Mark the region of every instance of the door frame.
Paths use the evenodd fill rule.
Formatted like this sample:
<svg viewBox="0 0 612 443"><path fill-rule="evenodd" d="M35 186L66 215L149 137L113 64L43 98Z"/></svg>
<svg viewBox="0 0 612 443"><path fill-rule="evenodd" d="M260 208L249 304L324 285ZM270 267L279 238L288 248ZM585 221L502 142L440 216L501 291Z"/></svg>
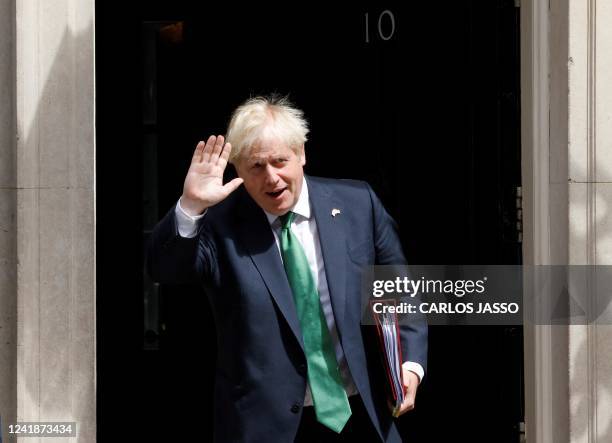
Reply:
<svg viewBox="0 0 612 443"><path fill-rule="evenodd" d="M523 264L531 265L569 264L568 249L567 149L569 108L567 94L550 94L550 91L567 91L568 85L568 22L568 0L562 0L554 5L542 0L524 0L521 5L520 21L521 25L521 153L523 220ZM549 443L569 441L569 327L564 325L533 325L525 321L524 330L525 421L525 442Z"/></svg>

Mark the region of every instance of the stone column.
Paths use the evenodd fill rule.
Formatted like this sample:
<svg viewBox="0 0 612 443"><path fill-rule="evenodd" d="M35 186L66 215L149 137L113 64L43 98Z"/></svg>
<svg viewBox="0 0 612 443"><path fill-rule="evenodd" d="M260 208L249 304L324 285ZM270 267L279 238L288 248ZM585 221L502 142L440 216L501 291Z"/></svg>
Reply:
<svg viewBox="0 0 612 443"><path fill-rule="evenodd" d="M77 421L78 442L95 442L95 357L96 345L95 322L95 185L94 76L94 0L2 0L0 14L0 54L3 60L15 60L15 65L0 65L0 88L9 85L10 106L3 97L0 107L2 128L0 132L1 228L0 236L2 260L0 304L2 349L0 372L1 402L4 425L9 421ZM56 439L72 443L75 439Z"/></svg>
<svg viewBox="0 0 612 443"><path fill-rule="evenodd" d="M569 224L569 259L571 264L612 265L612 29L612 4L606 1L588 0L584 1L570 0L568 14L568 80ZM612 441L612 325L598 324L569 327L569 347L570 441L583 443Z"/></svg>
<svg viewBox="0 0 612 443"><path fill-rule="evenodd" d="M525 233L524 260L527 264L612 265L612 94L612 3L599 0L561 0L549 2L545 0L530 0L521 5L523 119L522 126ZM525 326L526 427L528 442L612 442L612 358L612 326L592 325Z"/></svg>

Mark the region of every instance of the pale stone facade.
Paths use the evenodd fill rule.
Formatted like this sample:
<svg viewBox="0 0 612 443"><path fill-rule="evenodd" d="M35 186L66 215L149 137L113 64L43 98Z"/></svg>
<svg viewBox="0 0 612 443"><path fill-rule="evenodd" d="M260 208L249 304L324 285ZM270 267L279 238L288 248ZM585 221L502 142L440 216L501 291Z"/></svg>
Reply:
<svg viewBox="0 0 612 443"><path fill-rule="evenodd" d="M0 278L0 347L0 409L4 425L16 421L74 421L78 423L78 442L94 442L96 433L95 370L95 192L94 71L94 0L1 0L0 5L0 84L3 92L0 104L0 209L0 252L2 259ZM76 441L67 438L56 441Z"/></svg>
<svg viewBox="0 0 612 443"><path fill-rule="evenodd" d="M534 1L523 2L521 13L523 117L522 125L523 175L525 225L524 262L537 264L612 265L612 219L609 214L612 203L612 15L612 2L588 0ZM608 325L528 326L525 331L526 439L530 442L612 442L612 358L612 326Z"/></svg>

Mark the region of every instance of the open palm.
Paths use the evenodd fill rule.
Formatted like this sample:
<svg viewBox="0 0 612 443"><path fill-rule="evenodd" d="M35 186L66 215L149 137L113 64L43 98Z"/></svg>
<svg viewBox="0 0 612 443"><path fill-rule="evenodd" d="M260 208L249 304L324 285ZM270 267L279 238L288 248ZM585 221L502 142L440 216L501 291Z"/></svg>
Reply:
<svg viewBox="0 0 612 443"><path fill-rule="evenodd" d="M185 179L181 201L182 208L192 215L200 214L207 208L219 203L242 184L243 179L237 178L223 185L223 174L227 164L231 148L230 143L224 144L224 136L210 136L206 143L200 141L196 147L192 159L191 164Z"/></svg>

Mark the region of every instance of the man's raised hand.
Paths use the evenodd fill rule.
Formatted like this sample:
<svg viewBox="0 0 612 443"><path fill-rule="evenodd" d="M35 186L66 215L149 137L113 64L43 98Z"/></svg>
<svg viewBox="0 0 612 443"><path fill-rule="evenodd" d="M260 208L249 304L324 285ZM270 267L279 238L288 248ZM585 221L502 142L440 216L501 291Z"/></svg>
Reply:
<svg viewBox="0 0 612 443"><path fill-rule="evenodd" d="M191 164L184 182L183 192L180 202L182 208L191 215L198 215L208 208L220 202L241 185L243 181L241 178L236 178L223 185L223 173L226 168L231 149L230 143L224 144L224 136L210 136L206 143L200 141L196 147L192 159Z"/></svg>

